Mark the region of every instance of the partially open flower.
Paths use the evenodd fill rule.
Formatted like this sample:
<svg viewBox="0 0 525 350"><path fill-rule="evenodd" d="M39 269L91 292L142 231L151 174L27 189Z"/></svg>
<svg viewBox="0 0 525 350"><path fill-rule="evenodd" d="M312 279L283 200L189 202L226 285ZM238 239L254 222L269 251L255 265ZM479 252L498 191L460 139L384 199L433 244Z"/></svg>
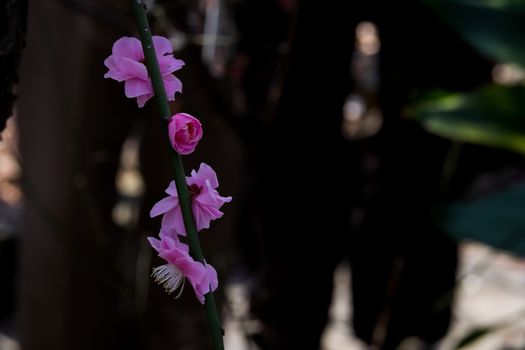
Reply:
<svg viewBox="0 0 525 350"><path fill-rule="evenodd" d="M131 37L122 37L114 43L112 50L112 55L107 58L104 63L109 70L103 77L113 79L119 82L125 81L125 93L127 98L137 98L138 107L143 107L146 102L154 95L152 84L144 63L145 59L141 43L138 39ZM166 38L158 36L153 36L153 42L157 58L167 97L169 101L175 100L175 93L182 91L182 82L172 74L184 66L184 61L173 58L173 48L171 42Z"/></svg>
<svg viewBox="0 0 525 350"><path fill-rule="evenodd" d="M219 210L223 204L231 201L232 197L221 197L216 189L219 185L215 171L208 164L202 163L198 171L192 170L191 176L186 178L186 180L191 198L192 207L197 231L204 229L209 227L211 221L222 217L223 213ZM182 235L186 235L186 231L184 226L177 190L174 181L171 181L166 191L169 196L161 200L154 205L150 212L150 216L153 217L163 214L162 225L162 229L174 229L177 234Z"/></svg>
<svg viewBox="0 0 525 350"><path fill-rule="evenodd" d="M186 155L192 153L203 135L201 124L197 118L185 113L178 113L171 117L168 125L169 139L172 146L179 154Z"/></svg>
<svg viewBox="0 0 525 350"><path fill-rule="evenodd" d="M216 270L209 264L205 265L194 260L189 254L189 249L187 245L179 241L176 235L173 237L160 233L160 240L152 237L148 237L148 241L162 259L166 260L167 264L154 268L152 275L156 282L163 286L168 293L172 293L179 290L176 299L180 296L183 290L186 278L190 282L200 303L204 305L204 295L216 289L218 285L218 280Z"/></svg>

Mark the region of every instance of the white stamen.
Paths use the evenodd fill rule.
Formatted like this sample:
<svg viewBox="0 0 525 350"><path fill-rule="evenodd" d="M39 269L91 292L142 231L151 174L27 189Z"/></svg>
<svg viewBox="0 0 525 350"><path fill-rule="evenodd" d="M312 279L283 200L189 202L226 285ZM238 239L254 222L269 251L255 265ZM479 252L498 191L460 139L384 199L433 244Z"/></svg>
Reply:
<svg viewBox="0 0 525 350"><path fill-rule="evenodd" d="M162 265L153 269L153 271L151 275L159 285L162 285L168 294L175 292L180 286L180 290L174 299L179 298L183 291L185 279L181 272L172 264L165 264L167 265Z"/></svg>

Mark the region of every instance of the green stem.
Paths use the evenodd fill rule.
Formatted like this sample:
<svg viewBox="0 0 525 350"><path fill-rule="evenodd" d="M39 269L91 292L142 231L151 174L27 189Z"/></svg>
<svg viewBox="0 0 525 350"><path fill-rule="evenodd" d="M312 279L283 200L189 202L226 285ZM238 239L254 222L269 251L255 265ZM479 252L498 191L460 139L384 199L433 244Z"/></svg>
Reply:
<svg viewBox="0 0 525 350"><path fill-rule="evenodd" d="M144 53L146 64L152 83L156 101L162 118L166 123L165 135L168 137L167 123L171 117L171 113L167 98L154 47L146 13L146 7L141 0L130 0L131 4L138 27L140 37ZM195 226L194 217L192 212L191 203L182 162L181 157L171 146L167 137L171 158L173 173L184 223L186 230L191 254L194 259L204 264L205 262ZM213 344L215 350L224 350L222 335L223 337L223 332L216 307L213 293L211 291L205 295L205 308L211 330Z"/></svg>

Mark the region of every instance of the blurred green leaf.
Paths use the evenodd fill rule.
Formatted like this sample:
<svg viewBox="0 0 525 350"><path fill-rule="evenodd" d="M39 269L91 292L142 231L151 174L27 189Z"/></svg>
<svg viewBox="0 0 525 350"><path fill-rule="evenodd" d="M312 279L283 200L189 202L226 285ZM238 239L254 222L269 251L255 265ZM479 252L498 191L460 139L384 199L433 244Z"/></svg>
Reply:
<svg viewBox="0 0 525 350"><path fill-rule="evenodd" d="M497 248L509 251L525 257L525 180L509 185L501 190L475 199L462 201L452 205L448 209L443 221L443 229L455 238L462 239L471 239L483 242Z"/></svg>
<svg viewBox="0 0 525 350"><path fill-rule="evenodd" d="M454 348L455 349L460 349L466 346L470 345L489 333L495 329L484 327L482 328L474 329L459 341Z"/></svg>
<svg viewBox="0 0 525 350"><path fill-rule="evenodd" d="M484 54L498 61L518 64L525 68L525 40L525 0L422 0L446 22L458 31L463 37L468 42Z"/></svg>
<svg viewBox="0 0 525 350"><path fill-rule="evenodd" d="M525 153L525 86L520 85L511 87L495 85L490 85L468 93L451 94L423 101L409 107L405 112L409 117L419 120L428 131L450 139L498 147L517 152Z"/></svg>

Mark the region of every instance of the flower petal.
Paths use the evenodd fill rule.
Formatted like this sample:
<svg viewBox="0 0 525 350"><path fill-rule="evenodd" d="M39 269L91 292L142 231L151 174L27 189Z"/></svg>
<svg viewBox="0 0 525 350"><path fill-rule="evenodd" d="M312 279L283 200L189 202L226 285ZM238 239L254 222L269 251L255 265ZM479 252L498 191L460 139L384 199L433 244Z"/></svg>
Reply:
<svg viewBox="0 0 525 350"><path fill-rule="evenodd" d="M199 301L204 304L204 294L203 282L208 279L207 276L207 270L204 265L191 259L192 260L185 260L177 261L177 266L186 277L194 289L195 294Z"/></svg>
<svg viewBox="0 0 525 350"><path fill-rule="evenodd" d="M200 230L205 229L209 228L211 218L204 209L203 211L198 204L194 202L193 204L192 202L192 207L195 220L195 223L197 231L202 231Z"/></svg>
<svg viewBox="0 0 525 350"><path fill-rule="evenodd" d="M218 286L218 277L217 272L214 267L210 264L206 264L206 270L209 285L212 292L216 290Z"/></svg>
<svg viewBox="0 0 525 350"><path fill-rule="evenodd" d="M151 246L158 252L159 252L161 241L153 237L147 237L147 239Z"/></svg>
<svg viewBox="0 0 525 350"><path fill-rule="evenodd" d="M198 172L197 171L198 176L210 181L212 188L216 189L219 185L216 173L215 172L209 165L205 163L201 163Z"/></svg>
<svg viewBox="0 0 525 350"><path fill-rule="evenodd" d="M182 83L178 78L171 74L170 75L164 76L163 79L166 94L169 101L174 101L175 99L175 95L177 92L181 93L182 91Z"/></svg>
<svg viewBox="0 0 525 350"><path fill-rule="evenodd" d="M155 95L152 92L151 94L147 94L143 95L137 97L137 104L139 108L140 108L144 107L145 103L152 97Z"/></svg>
<svg viewBox="0 0 525 350"><path fill-rule="evenodd" d="M170 40L164 37L158 36L153 36L153 41L161 74L163 76L170 74L180 69L185 64L182 60L176 59L173 55L173 48L172 44Z"/></svg>
<svg viewBox="0 0 525 350"><path fill-rule="evenodd" d="M145 95L150 94L152 93L152 89L148 82L140 79L130 79L125 81L125 93L126 97L131 98L137 97Z"/></svg>
<svg viewBox="0 0 525 350"><path fill-rule="evenodd" d="M178 198L174 197L167 197L162 199L153 206L150 212L150 217L153 217L152 218L165 213L179 206Z"/></svg>
<svg viewBox="0 0 525 350"><path fill-rule="evenodd" d="M148 74L146 66L144 64L134 60L127 57L123 57L120 61L118 65L119 69L122 73L127 75L127 79L138 78L145 81L148 81Z"/></svg>
<svg viewBox="0 0 525 350"><path fill-rule="evenodd" d="M163 216L161 225L163 230L166 229L170 229L174 230L176 234L186 236L186 233L184 224L180 207L178 205L177 207L169 211Z"/></svg>
<svg viewBox="0 0 525 350"><path fill-rule="evenodd" d="M113 79L119 82L121 82L127 79L127 75L121 72L114 59L113 56L109 56L109 57L105 59L104 64L109 70L104 76L104 78L108 78Z"/></svg>
<svg viewBox="0 0 525 350"><path fill-rule="evenodd" d="M112 49L112 53L114 57L116 62L120 61L124 57L128 57L134 60L139 61L144 60L144 56L141 43L138 39L131 37L122 37L115 42Z"/></svg>
<svg viewBox="0 0 525 350"><path fill-rule="evenodd" d="M216 270L209 264L205 264L205 274L201 280L195 285L194 289L198 299L204 304L204 297L207 293L212 292L218 287L218 279Z"/></svg>
<svg viewBox="0 0 525 350"><path fill-rule="evenodd" d="M159 58L159 66L162 77L171 74L176 71L180 70L185 64L185 62L179 59L176 59L171 55L167 56L165 56L161 58Z"/></svg>
<svg viewBox="0 0 525 350"><path fill-rule="evenodd" d="M171 54L173 51L173 47L170 40L165 37L159 36L153 36L152 39L155 50L157 56L164 56L164 54L169 53Z"/></svg>
<svg viewBox="0 0 525 350"><path fill-rule="evenodd" d="M180 207L179 207L175 210L174 217L174 223L173 227L176 233L183 236L186 236L186 232L182 214Z"/></svg>
<svg viewBox="0 0 525 350"><path fill-rule="evenodd" d="M172 180L169 185L165 191L168 194L172 196L178 197L178 195L175 182Z"/></svg>

